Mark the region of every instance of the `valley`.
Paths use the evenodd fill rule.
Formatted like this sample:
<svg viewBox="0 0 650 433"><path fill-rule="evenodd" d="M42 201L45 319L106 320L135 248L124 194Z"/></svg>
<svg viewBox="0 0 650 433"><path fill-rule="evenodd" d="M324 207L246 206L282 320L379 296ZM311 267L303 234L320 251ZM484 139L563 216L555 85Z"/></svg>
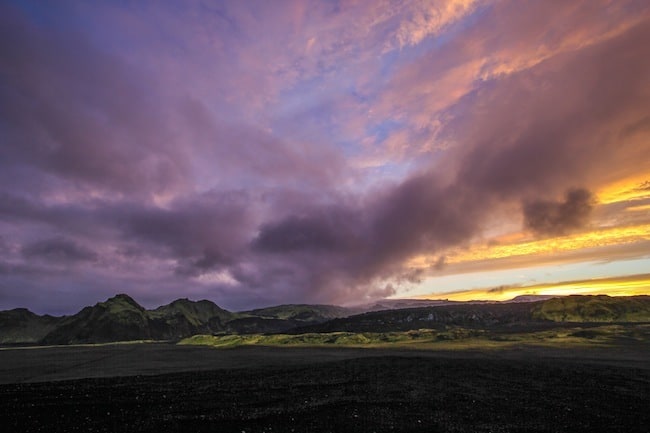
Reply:
<svg viewBox="0 0 650 433"><path fill-rule="evenodd" d="M11 431L20 432L274 432L338 432L347 431L370 432L556 432L645 432L650 421L650 353L645 346L562 348L521 347L494 351L470 349L460 351L433 350L281 347L249 346L218 350L206 347L153 343L134 343L85 346L64 346L28 349L11 348L0 352L0 422Z"/></svg>
<svg viewBox="0 0 650 433"><path fill-rule="evenodd" d="M125 295L119 295L69 317L55 318L35 315L25 310L0 312L0 329L5 343L0 349L0 422L15 432L292 432L392 432L646 432L650 421L650 297L611 298L586 296L504 303L476 303L402 304L403 308L357 311L330 306L288 305L236 313L228 312L207 301L182 300L148 311Z"/></svg>

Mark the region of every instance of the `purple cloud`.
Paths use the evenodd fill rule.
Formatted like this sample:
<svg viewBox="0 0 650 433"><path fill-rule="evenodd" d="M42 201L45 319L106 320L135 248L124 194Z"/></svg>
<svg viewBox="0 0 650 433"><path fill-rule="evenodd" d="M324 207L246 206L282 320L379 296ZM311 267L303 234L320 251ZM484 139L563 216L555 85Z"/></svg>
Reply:
<svg viewBox="0 0 650 433"><path fill-rule="evenodd" d="M585 227L597 212L591 198L603 185L647 171L650 61L643 42L650 39L650 11L643 1L543 3L501 2L389 2L388 8L370 2L334 5L327 2L221 3L211 6L192 1L180 5L67 2L55 5L7 1L0 6L0 307L26 306L65 313L114 293L128 292L150 307L182 296L208 297L229 308L244 308L282 302L358 302L397 293L425 276L406 264L421 254L440 257L433 270L444 267L447 248L464 248L502 222L551 237Z"/></svg>

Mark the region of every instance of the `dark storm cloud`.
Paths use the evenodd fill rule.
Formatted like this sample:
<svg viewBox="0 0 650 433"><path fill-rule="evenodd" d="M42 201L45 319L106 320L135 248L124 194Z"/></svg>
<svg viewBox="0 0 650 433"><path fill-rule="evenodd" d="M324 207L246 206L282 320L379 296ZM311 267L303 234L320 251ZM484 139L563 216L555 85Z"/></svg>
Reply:
<svg viewBox="0 0 650 433"><path fill-rule="evenodd" d="M351 209L332 206L303 215L292 215L280 221L273 223L265 223L260 229L260 233L254 242L253 247L258 250L264 252L288 253L294 251L312 251L337 252L354 250L360 241L362 227L359 212L355 212Z"/></svg>
<svg viewBox="0 0 650 433"><path fill-rule="evenodd" d="M567 192L563 201L559 202L542 200L533 202L525 203L523 207L524 219L525 227L542 236L551 236L564 235L573 231L584 228L588 224L594 203L594 197L590 192L584 189L572 189Z"/></svg>
<svg viewBox="0 0 650 433"><path fill-rule="evenodd" d="M65 263L68 262L73 263L75 262L96 261L98 256L94 251L71 240L61 237L45 239L26 245L22 248L22 253L25 258L30 259L40 259L48 261Z"/></svg>
<svg viewBox="0 0 650 433"><path fill-rule="evenodd" d="M124 62L119 56L96 48L84 35L73 30L54 27L48 22L42 23L30 22L20 10L5 3L0 14L0 134L2 140L0 166L13 168L30 166L55 175L75 185L130 193L163 191L183 182L187 161L169 143L170 132L166 128L168 113L150 96L157 94L156 81Z"/></svg>
<svg viewBox="0 0 650 433"><path fill-rule="evenodd" d="M431 172L409 178L384 197L377 205L373 212L375 216L372 225L371 256L373 265L387 266L396 261L400 261L419 251L434 251L466 241L480 227L480 218L478 214L488 197L476 197L472 191L465 191L458 185L441 186L443 180Z"/></svg>
<svg viewBox="0 0 650 433"><path fill-rule="evenodd" d="M291 215L276 223L264 225L254 243L254 249L262 253L258 264L266 268L270 265L263 262L269 253L287 256L285 260L274 259L275 272L263 272L267 285L277 277L286 284L289 280L295 294L301 293L304 298L319 297L341 300L356 293L356 297L381 296L381 288L371 283L378 278L390 278L402 283L419 281L420 271L403 268L403 262L413 254L424 251L434 251L466 241L479 227L478 213L481 208L470 203L477 201L470 195L458 194L456 187L440 187L439 180L434 174L424 174L414 177L393 188L357 205L348 202L346 207L327 207L296 215Z"/></svg>
<svg viewBox="0 0 650 433"><path fill-rule="evenodd" d="M158 207L131 207L120 210L121 214L115 217L120 221L120 226L126 238L135 238L154 247L161 247L169 251L174 257L191 260L198 268L208 268L217 264L224 264L232 261L240 254L254 223L249 207L249 197L241 191L230 192L208 193L177 201L164 210Z"/></svg>

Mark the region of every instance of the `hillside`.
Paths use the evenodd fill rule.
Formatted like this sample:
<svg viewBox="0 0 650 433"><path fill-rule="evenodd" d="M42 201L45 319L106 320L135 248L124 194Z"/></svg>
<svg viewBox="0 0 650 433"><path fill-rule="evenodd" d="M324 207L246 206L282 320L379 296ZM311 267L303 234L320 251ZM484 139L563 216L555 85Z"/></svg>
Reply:
<svg viewBox="0 0 650 433"><path fill-rule="evenodd" d="M490 329L499 328L506 329L523 328L533 326L537 327L559 322L580 322L584 323L613 322L650 322L650 296L621 297L597 296L581 296L558 297L532 302L515 301L484 303L461 303L443 304L436 306L376 311L331 320L321 324L301 327L288 331L293 334L299 333L356 332L379 332L402 331L421 329L444 329L450 326L458 326L473 329Z"/></svg>
<svg viewBox="0 0 650 433"><path fill-rule="evenodd" d="M151 339L151 331L149 327L149 321L145 309L127 295L121 294L90 307L86 307L77 314L64 318L58 326L40 341L44 344L61 344L98 343L127 340Z"/></svg>
<svg viewBox="0 0 650 433"><path fill-rule="evenodd" d="M222 309L210 301L204 300L195 302L187 299L179 299L167 305L162 306L147 312L151 338L159 340L174 340L199 333L216 333L224 330L224 324L237 316L233 313Z"/></svg>
<svg viewBox="0 0 650 433"><path fill-rule="evenodd" d="M322 324L303 327L291 331L291 333L316 332L377 332L404 331L420 329L443 329L448 326L460 326L470 328L485 328L499 326L511 326L532 321L531 310L536 303L460 303L427 307L391 310L375 311L329 321Z"/></svg>
<svg viewBox="0 0 650 433"><path fill-rule="evenodd" d="M25 309L19 309L0 312L0 344L71 344L142 340L177 340L198 334L218 334L231 333L238 334L282 332L296 327L320 323L335 317L347 315L350 311L341 307L322 305L284 305L236 313L225 310L208 300L194 301L180 299L152 310L147 310L126 294L119 294L107 300L85 308L73 315L64 317L40 316Z"/></svg>
<svg viewBox="0 0 650 433"><path fill-rule="evenodd" d="M121 294L95 305L84 308L78 313L61 320L57 327L42 338L41 343L50 344L103 343L107 342L138 340L176 340L195 334L224 332L224 323L237 316L234 314L222 309L210 301L205 300L196 302L185 299L179 299L154 310L146 310L126 294Z"/></svg>
<svg viewBox="0 0 650 433"><path fill-rule="evenodd" d="M556 322L650 322L650 296L616 297L611 297L603 295L597 296L579 296L578 295L551 299L536 305L532 312L535 319L548 320Z"/></svg>
<svg viewBox="0 0 650 433"><path fill-rule="evenodd" d="M317 324L325 322L334 318L345 317L359 311L342 307L329 305L287 304L269 307L240 312L237 317L225 324L226 332L230 333L239 334L272 333L285 332L298 327Z"/></svg>
<svg viewBox="0 0 650 433"><path fill-rule="evenodd" d="M166 340L177 341L194 335L255 334L294 334L346 332L351 333L365 333L400 332L422 329L443 331L456 327L472 330L489 330L513 332L546 329L559 322L607 323L612 322L650 322L650 296L622 297L594 296L573 296L529 302L477 303L441 303L418 308L404 308L405 302L394 303L397 309L374 311L353 315L354 309L323 305L290 304L235 313L223 309L210 301L192 301L183 298L149 311L127 295L122 294L85 308L76 314L63 317L39 316L25 309L17 309L0 312L0 344L69 344L143 340Z"/></svg>
<svg viewBox="0 0 650 433"><path fill-rule="evenodd" d="M320 322L336 318L345 317L359 311L343 307L330 305L293 304L285 304L276 306L252 310L241 312L242 315L250 315L265 318L269 318L287 320L293 320L297 322Z"/></svg>
<svg viewBox="0 0 650 433"><path fill-rule="evenodd" d="M43 337L56 328L57 324L61 322L62 318L55 317L47 315L41 316L31 312L23 307L6 311L0 311L0 345L37 343L41 341Z"/></svg>

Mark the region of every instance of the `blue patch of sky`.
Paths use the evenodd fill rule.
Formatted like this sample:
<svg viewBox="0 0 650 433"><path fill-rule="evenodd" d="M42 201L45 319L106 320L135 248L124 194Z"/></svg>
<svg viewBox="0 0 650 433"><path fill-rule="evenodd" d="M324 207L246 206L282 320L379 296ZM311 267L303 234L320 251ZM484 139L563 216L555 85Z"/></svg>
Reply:
<svg viewBox="0 0 650 433"><path fill-rule="evenodd" d="M404 126L403 122L391 119L386 119L370 126L367 130L367 134L375 137L377 143L382 143L391 135L396 131L402 129Z"/></svg>
<svg viewBox="0 0 650 433"><path fill-rule="evenodd" d="M382 66L381 70L382 78L389 76L399 65L411 63L422 57L431 55L440 50L460 35L468 31L468 29L477 24L485 15L491 6L486 5L478 7L471 13L459 21L448 26L444 30L437 34L425 38L417 44L403 47L382 55Z"/></svg>
<svg viewBox="0 0 650 433"><path fill-rule="evenodd" d="M350 99L356 102L360 110L368 100L354 88L351 79L342 74L337 74L336 79L325 79L321 76L316 76L299 82L279 95L278 101L272 108L272 127L273 133L279 136L296 136L306 139L312 138L321 141L325 140L329 143L339 148L345 156L353 156L359 149L359 144L345 135L339 124L343 113L339 112L337 106L338 102L343 99Z"/></svg>
<svg viewBox="0 0 650 433"><path fill-rule="evenodd" d="M29 18L32 23L45 28L53 28L65 29L69 26L77 27L79 21L69 3L61 2L47 2L22 0L20 1L10 1L17 9L22 11Z"/></svg>

